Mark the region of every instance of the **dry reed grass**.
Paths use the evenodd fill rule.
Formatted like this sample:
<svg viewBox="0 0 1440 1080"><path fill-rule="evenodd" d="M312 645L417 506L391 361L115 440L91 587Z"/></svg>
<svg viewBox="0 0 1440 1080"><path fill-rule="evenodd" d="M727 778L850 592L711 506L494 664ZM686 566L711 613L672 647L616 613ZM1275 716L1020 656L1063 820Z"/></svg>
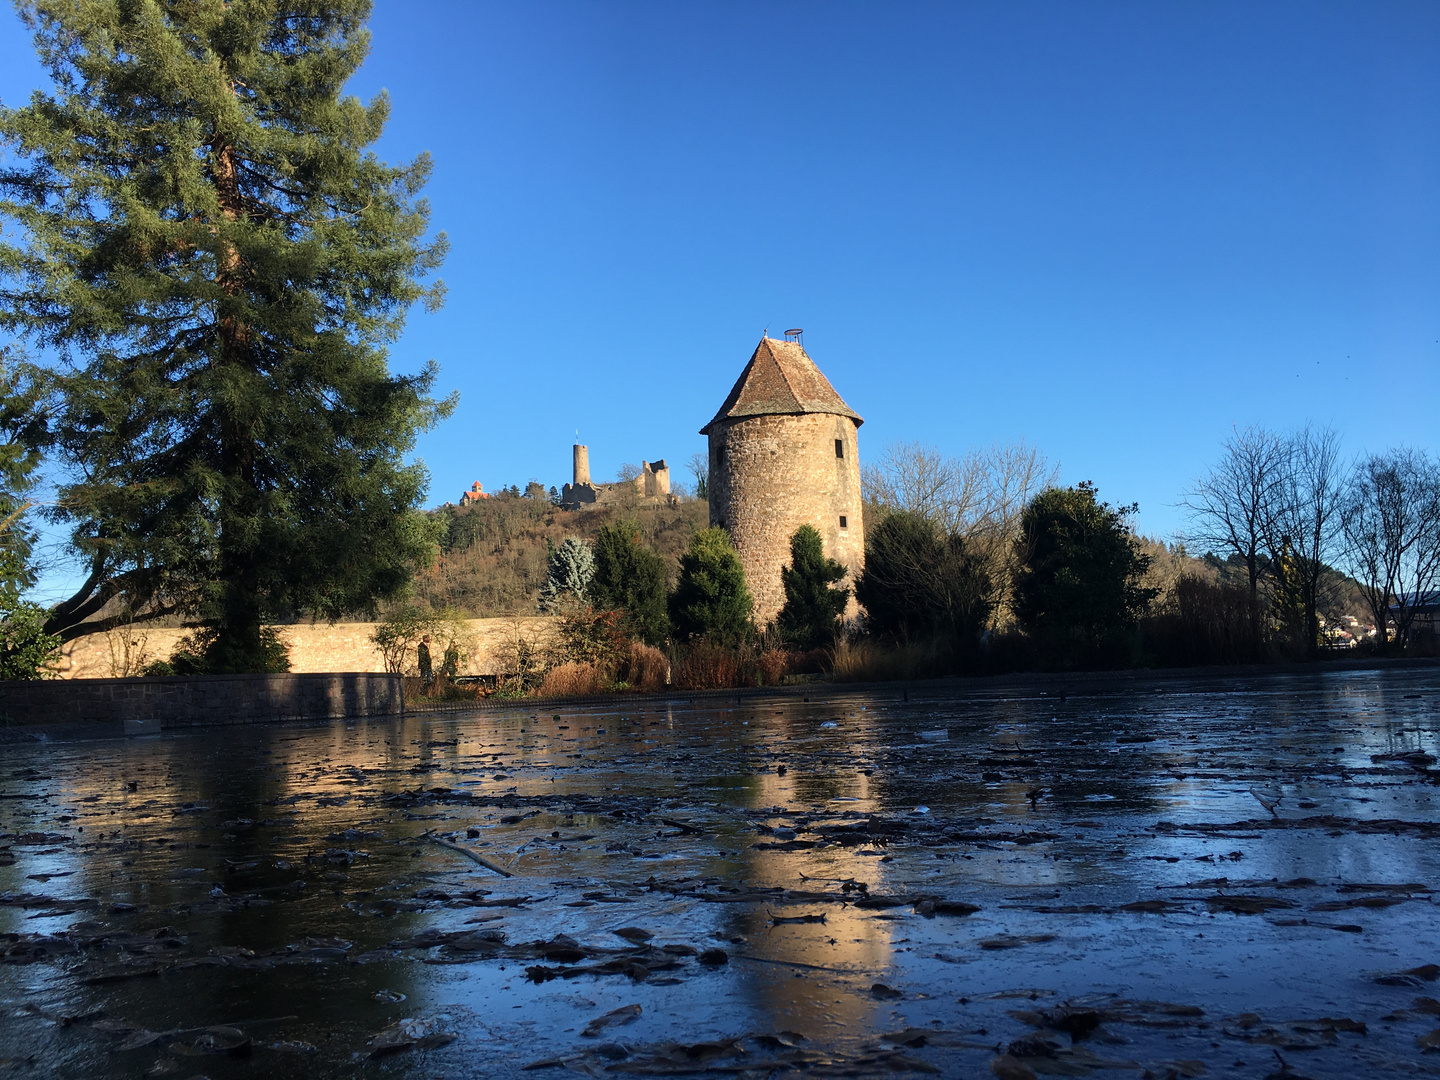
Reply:
<svg viewBox="0 0 1440 1080"><path fill-rule="evenodd" d="M835 682L891 681L929 678L948 673L952 665L951 651L940 643L932 641L884 645L865 639L856 641L842 640L837 643L832 654L831 676Z"/></svg>
<svg viewBox="0 0 1440 1080"><path fill-rule="evenodd" d="M551 668L539 690L539 694L545 697L586 696L602 693L609 688L609 680L605 671L597 665L577 662L566 662Z"/></svg>
<svg viewBox="0 0 1440 1080"><path fill-rule="evenodd" d="M657 648L638 641L632 641L623 656L621 664L621 678L630 689L645 692L655 692L663 690L670 682L670 662L663 652Z"/></svg>
<svg viewBox="0 0 1440 1080"><path fill-rule="evenodd" d="M779 648L765 648L721 646L701 640L675 650L672 662L672 685L678 689L700 690L779 685L784 676L795 670L794 661L798 655Z"/></svg>
<svg viewBox="0 0 1440 1080"><path fill-rule="evenodd" d="M791 655L788 651L776 649L767 649L760 652L756 658L756 667L761 685L769 686L778 685L782 677L791 670Z"/></svg>
<svg viewBox="0 0 1440 1080"><path fill-rule="evenodd" d="M754 685L753 679L745 679L748 656L735 648L716 645L702 640L678 650L672 673L673 683L677 688L695 690L728 688Z"/></svg>

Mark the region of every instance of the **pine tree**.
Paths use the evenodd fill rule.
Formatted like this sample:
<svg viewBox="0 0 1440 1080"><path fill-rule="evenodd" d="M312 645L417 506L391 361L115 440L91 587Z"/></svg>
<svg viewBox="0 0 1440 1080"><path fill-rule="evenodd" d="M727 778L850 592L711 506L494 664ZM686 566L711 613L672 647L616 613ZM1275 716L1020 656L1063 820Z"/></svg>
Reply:
<svg viewBox="0 0 1440 1080"><path fill-rule="evenodd" d="M696 532L687 551L680 559L680 575L676 590L671 599L671 615L677 633L682 640L703 636L721 645L736 645L750 638L754 631L752 620L753 599L745 580L744 570L728 534L721 527L712 527Z"/></svg>
<svg viewBox="0 0 1440 1080"><path fill-rule="evenodd" d="M60 657L60 637L45 632L46 613L41 606L23 597L26 590L34 583L35 569L31 559L35 535L27 519L41 463L40 449L45 440L46 379L35 368L0 350L0 680L31 680L53 675L53 665Z"/></svg>
<svg viewBox="0 0 1440 1080"><path fill-rule="evenodd" d="M561 605L566 598L583 602L587 599L590 584L595 574L595 559L590 545L582 539L569 537L550 550L547 561L547 578L540 591L539 599L542 610L551 610Z"/></svg>
<svg viewBox="0 0 1440 1080"><path fill-rule="evenodd" d="M30 496L36 486L41 460L41 448L47 436L45 419L46 393L43 374L0 348L0 598L14 603L26 588L33 583L34 571L30 561L35 535L26 518L33 506Z"/></svg>
<svg viewBox="0 0 1440 1080"><path fill-rule="evenodd" d="M791 565L780 569L786 600L775 621L785 641L798 649L809 650L833 643L837 619L845 610L850 594L849 588L833 588L834 584L847 576L847 568L838 561L824 557L821 535L812 525L804 524L791 536Z"/></svg>
<svg viewBox="0 0 1440 1080"><path fill-rule="evenodd" d="M621 611L626 614L629 630L651 645L662 644L670 631L666 608L666 577L664 559L641 541L638 524L632 521L622 521L600 528L594 546L594 573L587 594L595 608Z"/></svg>
<svg viewBox="0 0 1440 1080"><path fill-rule="evenodd" d="M54 428L61 460L84 479L60 490L60 517L72 525L72 545L89 563L90 577L75 595L52 610L48 628L68 636L106 626L97 616L112 599L149 614L178 610L204 616L214 630L206 659L213 670L254 670L266 664L262 623L298 611L333 619L396 595L434 546L418 507L428 481L422 466L402 461L417 435L452 407L431 398L434 364L409 377L390 374L386 350L413 304L439 305L443 286L424 281L443 259L444 234L427 242L428 206L418 196L431 168L427 157L393 168L367 150L380 136L390 108L384 94L365 104L341 91L367 53L369 0L72 0L27 0L20 7L55 87L23 108L0 111L0 133L19 163L0 173L0 213L23 226L25 244L0 247L0 323L61 355L64 404Z"/></svg>

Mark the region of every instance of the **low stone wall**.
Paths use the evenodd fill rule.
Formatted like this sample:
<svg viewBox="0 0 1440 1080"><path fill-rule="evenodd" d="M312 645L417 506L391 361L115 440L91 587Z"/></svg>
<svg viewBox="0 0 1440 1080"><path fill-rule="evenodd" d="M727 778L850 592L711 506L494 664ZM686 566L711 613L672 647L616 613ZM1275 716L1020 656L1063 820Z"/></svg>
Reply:
<svg viewBox="0 0 1440 1080"><path fill-rule="evenodd" d="M190 632L184 629L147 627L142 625L78 638L65 645L58 673L64 679L88 679L111 678L137 673L152 661L168 659L180 638ZM319 623L283 626L279 630L290 646L291 673L354 672L384 672L382 655L370 640L377 623ZM499 673L508 647L518 636L545 647L555 639L557 620L549 615L468 620L467 639L461 648L471 656L461 673L493 675ZM444 649L444 643L431 650L438 668ZM414 671L418 659L410 656L407 668Z"/></svg>
<svg viewBox="0 0 1440 1080"><path fill-rule="evenodd" d="M139 734L190 727L246 724L292 720L397 717L404 713L402 679L394 675L366 673L326 674L288 674L50 680L0 683L0 723L6 726L51 725L95 725L98 734L107 727L114 733Z"/></svg>

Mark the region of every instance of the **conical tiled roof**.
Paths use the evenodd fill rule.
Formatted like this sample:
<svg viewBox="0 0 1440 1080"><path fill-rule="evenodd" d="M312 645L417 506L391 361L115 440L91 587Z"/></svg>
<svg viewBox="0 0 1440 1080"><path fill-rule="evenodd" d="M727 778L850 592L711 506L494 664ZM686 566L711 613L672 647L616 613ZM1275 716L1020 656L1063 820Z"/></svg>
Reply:
<svg viewBox="0 0 1440 1080"><path fill-rule="evenodd" d="M775 340L768 337L763 338L717 414L699 433L706 434L715 423L755 416L818 413L838 414L852 418L858 425L864 422L841 398L798 342Z"/></svg>

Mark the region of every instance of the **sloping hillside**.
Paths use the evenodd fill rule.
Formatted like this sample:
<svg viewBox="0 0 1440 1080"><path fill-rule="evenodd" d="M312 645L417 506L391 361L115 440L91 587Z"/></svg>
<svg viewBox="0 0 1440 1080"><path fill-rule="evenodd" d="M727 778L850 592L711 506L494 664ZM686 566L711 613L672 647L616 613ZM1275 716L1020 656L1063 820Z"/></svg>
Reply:
<svg viewBox="0 0 1440 1080"><path fill-rule="evenodd" d="M435 566L416 580L416 595L434 607L453 605L475 618L533 613L546 573L548 546L571 536L593 541L600 528L625 517L639 524L642 539L667 559L673 581L678 559L694 531L708 524L708 505L702 500L681 498L676 506L647 505L637 500L611 507L567 511L539 498L502 494L463 506L448 505L433 512L444 527L441 552Z"/></svg>

